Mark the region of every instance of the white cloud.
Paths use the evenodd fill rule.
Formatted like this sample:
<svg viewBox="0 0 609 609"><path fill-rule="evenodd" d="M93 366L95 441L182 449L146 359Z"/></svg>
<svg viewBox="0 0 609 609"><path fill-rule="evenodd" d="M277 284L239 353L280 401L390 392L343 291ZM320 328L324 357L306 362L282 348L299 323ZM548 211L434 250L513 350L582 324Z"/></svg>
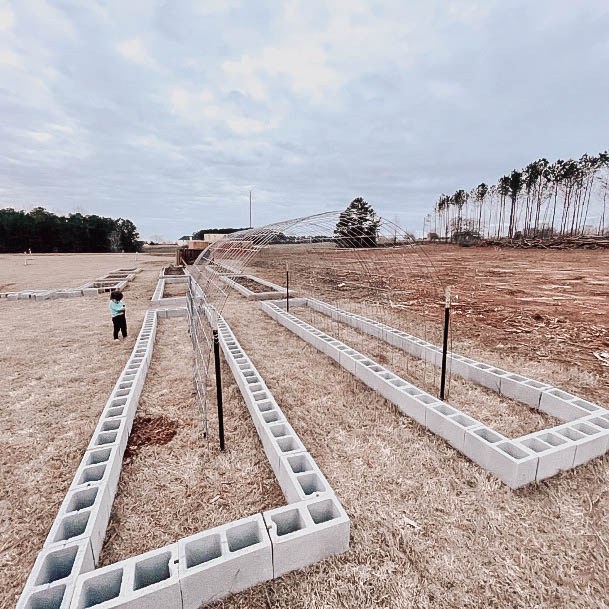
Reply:
<svg viewBox="0 0 609 609"><path fill-rule="evenodd" d="M133 62L150 68L158 68L158 64L156 62L150 55L143 42L140 38L133 38L119 43L116 47L119 53L127 59Z"/></svg>
<svg viewBox="0 0 609 609"><path fill-rule="evenodd" d="M7 49L0 49L0 65L9 66L9 67L18 68L22 67L22 62L20 58L14 51Z"/></svg>
<svg viewBox="0 0 609 609"><path fill-rule="evenodd" d="M32 139L40 143L44 143L48 142L52 139L53 135L47 132L31 131L27 135Z"/></svg>
<svg viewBox="0 0 609 609"><path fill-rule="evenodd" d="M206 0L203 2L199 2L195 4L194 11L201 16L208 16L221 14L238 7L242 4L239 0Z"/></svg>
<svg viewBox="0 0 609 609"><path fill-rule="evenodd" d="M317 101L323 98L331 88L339 87L342 78L329 66L327 54L314 44L304 42L300 43L265 47L255 58L244 54L239 60L223 62L222 68L226 77L225 88L239 91L257 101L269 99L269 91L272 87L271 79L282 76L287 78L294 92L307 95Z"/></svg>
<svg viewBox="0 0 609 609"><path fill-rule="evenodd" d="M7 31L12 29L15 23L15 16L13 11L8 4L0 4L0 31Z"/></svg>

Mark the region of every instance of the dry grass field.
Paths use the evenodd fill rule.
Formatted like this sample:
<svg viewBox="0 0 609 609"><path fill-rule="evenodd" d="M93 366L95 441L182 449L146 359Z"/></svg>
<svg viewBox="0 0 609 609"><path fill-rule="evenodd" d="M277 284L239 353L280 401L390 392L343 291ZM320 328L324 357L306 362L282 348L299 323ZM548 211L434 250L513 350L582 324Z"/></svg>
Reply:
<svg viewBox="0 0 609 609"><path fill-rule="evenodd" d="M224 315L347 510L352 522L351 548L347 553L217 603L221 608L498 608L609 608L609 457L514 492L397 410L338 366L265 315L257 305L232 292ZM156 283L159 268L171 259L141 257L137 264L145 269L125 291L130 336L125 343L113 344L105 297L38 302L0 302L4 330L0 339L3 439L0 455L0 609L12 607L57 510L108 395L126 361ZM607 346L607 298L594 299L591 309L581 294L595 295L598 281L607 280L609 258L602 252L517 252L437 247L423 252L424 265L399 267L388 252L373 252L378 261L393 266L396 281L406 281L402 302L413 302L409 308L383 308L385 318L432 337L438 337L441 293L436 286L449 280L459 297L453 328L453 349L554 384L609 406L606 371L590 353ZM223 522L284 503L234 382L224 367L227 452L219 453L211 403L209 443L202 438L201 419L192 395L191 349L184 319L160 320L152 363L133 431L141 440L126 458L101 561L104 565ZM553 424L551 419L452 378L450 400L508 433L515 434ZM124 264L89 256L49 256L55 276L33 284L0 260L0 285L19 285L10 289L76 285ZM437 373L370 339L300 308L293 312L341 336L430 390L437 386ZM253 264L253 272L281 284L287 259L306 288L305 272L315 261L296 261L289 252L269 249ZM357 259L346 276L317 284L318 295L349 301L344 283L364 284L369 265ZM380 312L379 305L362 305L363 311ZM565 295L558 306L544 299ZM517 295L506 294L504 284L520 291ZM166 437L153 422L171 431Z"/></svg>

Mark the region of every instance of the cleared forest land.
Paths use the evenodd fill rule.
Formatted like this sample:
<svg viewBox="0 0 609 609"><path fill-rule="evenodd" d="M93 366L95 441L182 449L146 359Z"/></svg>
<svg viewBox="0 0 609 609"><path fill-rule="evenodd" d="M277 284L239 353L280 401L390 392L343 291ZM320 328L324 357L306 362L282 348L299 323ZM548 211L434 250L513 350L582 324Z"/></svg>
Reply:
<svg viewBox="0 0 609 609"><path fill-rule="evenodd" d="M398 411L392 405L260 311L258 305L232 292L224 315L298 433L333 487L353 522L350 552L219 602L218 607L471 608L606 608L609 561L609 456L515 492ZM160 267L171 261L157 257L137 261L144 270L125 292L131 336L127 343L112 344L106 297L79 298L64 302L0 302L3 326L0 344L1 389L4 397L0 410L5 432L0 454L0 608L12 608L47 533L109 393L129 355L132 342L155 287ZM440 284L454 284L453 350L542 379L609 407L608 371L591 353L609 348L608 253L519 251L430 246L421 249L422 267L399 266L389 250L373 250L357 256L350 278L356 282L377 265L391 264L392 280L403 284L402 306L390 309L391 314L439 333L442 308ZM101 561L107 564L237 516L282 503L235 384L225 368L228 430L226 455L217 453L214 422L209 446L200 436L199 414L190 390L190 344L184 321L163 320L139 414L165 417L176 424L177 435L166 444L145 446L125 464ZM101 256L49 256L60 282L73 285L117 267L134 265ZM316 254L298 262L287 249L271 247L263 252L250 268L260 276L282 284L288 260L297 286L299 273L315 264ZM316 284L320 295L345 291L344 279ZM1 264L0 285L18 280ZM14 289L45 287L28 283ZM345 251L326 254L344 259Z"/></svg>

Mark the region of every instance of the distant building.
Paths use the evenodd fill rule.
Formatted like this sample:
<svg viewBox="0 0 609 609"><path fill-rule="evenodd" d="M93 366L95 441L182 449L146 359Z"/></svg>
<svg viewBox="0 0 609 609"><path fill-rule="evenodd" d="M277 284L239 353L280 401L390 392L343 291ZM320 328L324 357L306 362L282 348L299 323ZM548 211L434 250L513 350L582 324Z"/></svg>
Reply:
<svg viewBox="0 0 609 609"><path fill-rule="evenodd" d="M204 240L208 243L213 243L221 240L230 233L204 233Z"/></svg>

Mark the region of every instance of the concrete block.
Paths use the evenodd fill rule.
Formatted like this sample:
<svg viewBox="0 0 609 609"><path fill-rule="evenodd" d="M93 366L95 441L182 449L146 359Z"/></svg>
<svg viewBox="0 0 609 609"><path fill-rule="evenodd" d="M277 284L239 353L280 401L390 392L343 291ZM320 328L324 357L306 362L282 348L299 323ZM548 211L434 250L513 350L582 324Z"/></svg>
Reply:
<svg viewBox="0 0 609 609"><path fill-rule="evenodd" d="M182 609L182 603L178 565L178 544L172 544L114 564L80 576L76 583L70 609L83 609L94 606L99 606L104 609L116 608L129 609L148 609L153 606L165 609Z"/></svg>
<svg viewBox="0 0 609 609"><path fill-rule="evenodd" d="M306 451L286 457L280 457L280 466L277 480L288 504L318 497L333 492L332 488L310 454Z"/></svg>
<svg viewBox="0 0 609 609"><path fill-rule="evenodd" d="M89 450L117 445L121 454L122 454L127 444L129 433L126 417L117 417L112 419L102 419L98 424L90 440L87 450Z"/></svg>
<svg viewBox="0 0 609 609"><path fill-rule="evenodd" d="M479 422L444 403L441 402L436 405L432 405L427 408L426 413L425 425L431 431L444 439L452 446L462 452L464 444L466 429L472 429L480 425Z"/></svg>
<svg viewBox="0 0 609 609"><path fill-rule="evenodd" d="M266 455L272 468L277 476L280 469L280 457L306 452L306 449L296 433L287 421L280 421L267 424L258 432Z"/></svg>
<svg viewBox="0 0 609 609"><path fill-rule="evenodd" d="M589 420L584 421L575 421L552 429L553 432L572 441L575 445L575 454L573 462L574 467L578 466L604 454L607 450L609 446L609 435L607 429L596 425Z"/></svg>
<svg viewBox="0 0 609 609"><path fill-rule="evenodd" d="M262 515L257 514L194 535L179 541L179 572L183 609L198 609L201 605L215 601L273 578L272 547Z"/></svg>
<svg viewBox="0 0 609 609"><path fill-rule="evenodd" d="M590 402L580 399L575 396L557 388L552 387L541 392L541 396L539 409L563 421L569 422L591 414L596 411L601 411L600 407Z"/></svg>
<svg viewBox="0 0 609 609"><path fill-rule="evenodd" d="M109 518L109 514L105 511L100 503L69 513L61 509L54 521L44 544L44 548L62 547L68 542L72 543L76 541L88 540L91 546L94 562L97 563L103 542Z"/></svg>
<svg viewBox="0 0 609 609"><path fill-rule="evenodd" d="M421 425L426 426L427 409L432 405L441 404L439 400L413 386L407 386L400 388L402 395L396 405L403 414L413 419Z"/></svg>
<svg viewBox="0 0 609 609"><path fill-rule="evenodd" d="M473 461L484 468L490 471L497 456L496 444L508 441L506 437L483 425L481 427L466 429L464 438L463 453Z"/></svg>
<svg viewBox="0 0 609 609"><path fill-rule="evenodd" d="M74 583L78 575L94 569L93 555L88 540L84 539L58 547L44 548L39 552L22 593L17 603L17 609L57 608L62 609L68 609Z"/></svg>
<svg viewBox="0 0 609 609"><path fill-rule="evenodd" d="M273 548L273 576L277 578L288 572L313 564L329 556L342 553L348 550L350 534L350 520L341 505L334 495L328 495L324 497L293 504L265 512L264 516Z"/></svg>
<svg viewBox="0 0 609 609"><path fill-rule="evenodd" d="M555 475L561 471L570 470L573 466L576 447L572 441L565 437L552 432L551 430L543 430L543 431L532 433L517 439L515 443L524 445L531 451L537 454L539 460L536 475L536 480L540 481Z"/></svg>
<svg viewBox="0 0 609 609"><path fill-rule="evenodd" d="M122 463L122 453L117 445L102 447L86 451L83 457L70 486L70 490L74 490L86 488L99 485L105 485L108 487L109 495L102 493L102 502L108 501L110 503L106 506L109 513L118 484Z"/></svg>
<svg viewBox="0 0 609 609"><path fill-rule="evenodd" d="M552 387L550 385L533 380L520 375L513 374L509 374L501 377L500 391L501 395L515 400L528 405L534 408L539 408L540 401L542 392Z"/></svg>
<svg viewBox="0 0 609 609"><path fill-rule="evenodd" d="M488 388L498 393L500 392L501 379L505 376L509 376L509 373L491 365L480 362L476 362L469 366L469 371L468 380L477 384Z"/></svg>
<svg viewBox="0 0 609 609"><path fill-rule="evenodd" d="M537 470L539 460L537 454L523 446L510 441L495 443L492 448L495 453L494 458L489 465L488 470L513 489L519 488L536 480Z"/></svg>

